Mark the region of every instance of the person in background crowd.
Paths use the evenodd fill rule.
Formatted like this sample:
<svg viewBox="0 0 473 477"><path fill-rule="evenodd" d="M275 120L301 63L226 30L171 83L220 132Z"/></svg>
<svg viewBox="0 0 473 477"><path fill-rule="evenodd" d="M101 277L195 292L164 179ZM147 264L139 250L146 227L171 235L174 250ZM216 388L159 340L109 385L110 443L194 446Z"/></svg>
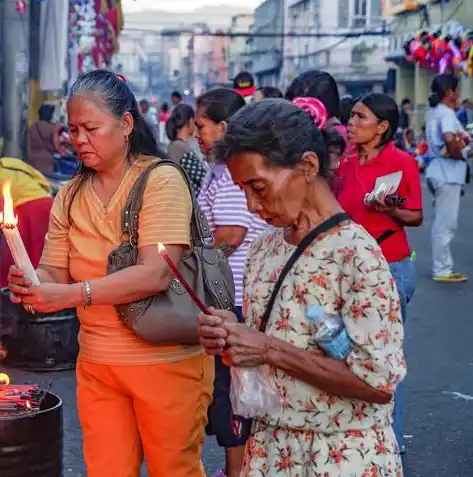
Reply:
<svg viewBox="0 0 473 477"><path fill-rule="evenodd" d="M149 103L146 99L142 99L139 103L139 106L141 114L142 114L145 118L148 113L150 108L149 107Z"/></svg>
<svg viewBox="0 0 473 477"><path fill-rule="evenodd" d="M403 136L404 136L405 150L407 152L411 155L415 155L414 154L417 148L416 140L415 136L414 131L413 129L407 129L406 131L405 129Z"/></svg>
<svg viewBox="0 0 473 477"><path fill-rule="evenodd" d="M165 124L169 118L171 113L170 112L168 103L165 102L161 105L158 117L160 122Z"/></svg>
<svg viewBox="0 0 473 477"><path fill-rule="evenodd" d="M150 105L148 101L149 100L143 99L139 101L139 107L142 114L146 121L153 129L157 126L158 122L156 115L153 109L155 108L150 108Z"/></svg>
<svg viewBox="0 0 473 477"><path fill-rule="evenodd" d="M264 87L257 89L253 95L253 101L259 101L266 98L283 98L283 94L282 93L278 88L269 86L268 87Z"/></svg>
<svg viewBox="0 0 473 477"><path fill-rule="evenodd" d="M4 157L0 159L0 192L7 181L11 181L11 190L13 201L14 212L18 219L18 228L28 254L34 267L38 266L43 249L48 226L50 213L53 201L47 179L38 171L20 159ZM15 263L2 234L0 232L0 288L6 287L8 283L8 269ZM0 194L0 211L3 210L3 199Z"/></svg>
<svg viewBox="0 0 473 477"><path fill-rule="evenodd" d="M442 74L436 76L432 82L431 87L432 94L429 98L430 109L427 114L426 121L426 133L429 152L431 160L426 172L427 182L429 189L434 197L434 219L432 225L432 234L433 280L441 282L466 282L468 278L466 274L455 271L451 250L451 243L457 230L462 188L466 181L467 167L463 152L465 145L462 135L463 128L455 113L458 99L459 79L452 74Z"/></svg>
<svg viewBox="0 0 473 477"><path fill-rule="evenodd" d="M174 107L178 105L182 102L182 97L180 93L178 91L174 91L171 95L171 103Z"/></svg>
<svg viewBox="0 0 473 477"><path fill-rule="evenodd" d="M347 137L346 126L343 125L338 118L340 111L340 98L337 84L334 78L327 72L316 70L312 70L300 74L291 84L286 91L285 98L306 110L312 117L317 127L322 130L327 134L332 135L338 134L342 137L345 143L343 150L345 156L349 156L351 152L351 147L347 141ZM331 172L332 178L331 185L335 186L336 181L337 169L344 158L340 156L335 155L335 151L341 149L333 147L330 153L332 167Z"/></svg>
<svg viewBox="0 0 473 477"><path fill-rule="evenodd" d="M345 211L372 236L376 239L388 263L399 293L403 323L405 323L407 306L415 292L416 274L415 266L411 258L412 253L405 228L421 226L423 219L422 194L419 170L413 157L395 146L393 139L399 125L399 110L395 100L385 94L372 93L365 96L354 105L348 127L348 139L355 147L355 152L350 161L344 161L339 170L339 187L336 197ZM384 197L367 204L365 200L366 195L373 192L377 179L401 171L400 183L395 193L397 197L402 198L403 203L386 203ZM403 394L401 386L396 393L393 425L401 451L404 451L403 432Z"/></svg>
<svg viewBox="0 0 473 477"><path fill-rule="evenodd" d="M345 217L336 225L329 227L326 221L335 219L342 210L330 191L327 179L330 168L324 137L307 114L285 100L267 99L247 106L231 118L225 136L216 149L216 157L226 162L234 182L245 191L249 207L276 228L255 240L248 254L244 282L244 324L237 324L232 312L220 310L198 317L201 342L209 354L220 353L233 367L253 369L263 364L280 400L280 406L263 410L254 421L246 451L241 477L402 477L402 465L391 423L393 392L406 373L403 351L403 327L399 309L399 297L387 263L374 239L359 225ZM321 351L313 338L317 329L308 313L311 308L320 315L325 311L341 318L353 346L347 358L338 360ZM328 229L314 239L286 276L274 303L264 332L258 330L282 269L303 239L323 223Z"/></svg>
<svg viewBox="0 0 473 477"><path fill-rule="evenodd" d="M138 264L109 275L106 270L109 253L119 246L121 240L122 214L130 192L140 174L161 156L152 131L140 113L135 97L125 82L109 71L96 70L82 76L71 88L68 111L71 139L82 163L78 175L59 193L54 202L45 248L37 271L41 285L33 288L16 267L10 270L9 286L14 301L22 304L30 312L48 312L76 307L81 324L79 339L80 352L77 364L77 398L79 418L82 426L87 477L138 477L144 453L150 477L205 477L201 454L208 407L212 398L214 363L199 347L197 333L195 344L158 346L141 340L119 320L114 305L138 301L167 290L174 276L156 248L159 242L165 244L171 260L177 265L191 245L190 221L192 212L192 201L183 177L173 166L154 168L148 179L139 220Z"/></svg>
<svg viewBox="0 0 473 477"><path fill-rule="evenodd" d="M169 142L167 138L166 129L165 125L170 116L169 105L165 101L161 106L158 115L158 139L159 143L165 145Z"/></svg>
<svg viewBox="0 0 473 477"><path fill-rule="evenodd" d="M339 119L340 109L340 98L337 84L334 78L328 73L324 71L315 70L311 70L301 74L291 83L286 92L285 98L292 102L297 98L315 98L322 102L326 109L328 117L325 128L334 129L346 139L346 127L342 125Z"/></svg>
<svg viewBox="0 0 473 477"><path fill-rule="evenodd" d="M234 90L223 88L217 88L207 92L197 99L196 125L199 144L203 153L209 162L211 169L203 183L198 200L214 235L214 245L222 248L229 259L233 274L235 286L235 304L237 317L242 320L242 301L243 273L246 256L253 241L267 226L257 215L249 212L244 192L234 183L225 164L216 164L212 151L213 145L222 138L228 121L232 115L245 106L245 100ZM250 421L241 420L241 435L235 435L232 423L232 410L229 398L230 380L230 369L223 364L221 357L217 355L214 391L214 400L209 411L208 434L215 434L219 445L225 448L226 460L226 468L215 476L239 477L241 469L245 445L250 429Z"/></svg>
<svg viewBox="0 0 473 477"><path fill-rule="evenodd" d="M469 99L464 99L462 102L460 107L457 112L457 117L463 127L465 127L470 124L473 123L473 102Z"/></svg>
<svg viewBox="0 0 473 477"><path fill-rule="evenodd" d="M331 185L333 186L341 160L346 148L346 140L335 128L327 127L329 123L327 110L324 104L318 99L310 97L303 98L299 97L294 99L292 102L311 116L317 128L323 132L325 139L328 144L328 154L331 166L330 169Z"/></svg>
<svg viewBox="0 0 473 477"><path fill-rule="evenodd" d="M346 127L350 118L352 110L357 101L350 95L344 95L340 100L340 107L339 118L342 125Z"/></svg>
<svg viewBox="0 0 473 477"><path fill-rule="evenodd" d="M425 171L426 168L430 162L430 156L428 153L428 144L426 138L426 126L425 123L422 127L422 133L416 148L414 152L414 156L421 172Z"/></svg>
<svg viewBox="0 0 473 477"><path fill-rule="evenodd" d="M246 72L239 72L235 77L233 81L233 89L239 94L243 97L246 103L250 103L252 101L254 93L256 92L255 81L253 77L250 73Z"/></svg>
<svg viewBox="0 0 473 477"><path fill-rule="evenodd" d="M195 113L191 105L179 104L173 109L169 118L166 123L166 132L168 137L171 142L168 148L167 153L168 158L182 165L186 171L192 184L195 195L198 196L202 182L207 173L207 169L201 159L192 149L188 141L194 136L195 130L195 120L194 122Z"/></svg>
<svg viewBox="0 0 473 477"><path fill-rule="evenodd" d="M399 128L403 131L410 128L410 116L409 114L412 110L412 104L410 99L408 98L404 98L401 103L401 105L399 115Z"/></svg>
<svg viewBox="0 0 473 477"><path fill-rule="evenodd" d="M29 130L28 137L28 163L35 169L39 171L43 174L54 173L54 154L59 150L58 125L52 122L55 110L55 106L51 104L42 104L39 109L39 120L32 124Z"/></svg>

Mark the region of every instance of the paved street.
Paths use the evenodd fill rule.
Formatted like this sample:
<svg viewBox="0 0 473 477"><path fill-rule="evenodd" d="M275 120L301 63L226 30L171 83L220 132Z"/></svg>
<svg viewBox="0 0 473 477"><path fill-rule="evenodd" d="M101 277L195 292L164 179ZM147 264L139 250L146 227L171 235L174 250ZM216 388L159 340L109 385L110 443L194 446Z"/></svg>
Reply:
<svg viewBox="0 0 473 477"><path fill-rule="evenodd" d="M426 217L424 226L410 235L417 254L419 280L417 292L409 310L406 349L410 375L406 381L407 404L406 417L406 429L408 452L405 459L406 475L410 477L461 477L473 475L473 348L472 344L473 330L473 283L454 285L433 283L430 279L430 247L429 238L431 218L430 196L425 192ZM81 453L81 439L76 412L74 374L70 372L42 375L34 375L8 369L15 382L29 381L42 382L52 380L54 390L64 398L65 436L65 476L81 477L85 476ZM462 199L462 210L459 233L455 241L454 250L459 270L468 272L473 281L473 255L472 251L473 233L473 187L467 187L467 196ZM210 439L206 446L204 460L209 473L221 466L222 453Z"/></svg>

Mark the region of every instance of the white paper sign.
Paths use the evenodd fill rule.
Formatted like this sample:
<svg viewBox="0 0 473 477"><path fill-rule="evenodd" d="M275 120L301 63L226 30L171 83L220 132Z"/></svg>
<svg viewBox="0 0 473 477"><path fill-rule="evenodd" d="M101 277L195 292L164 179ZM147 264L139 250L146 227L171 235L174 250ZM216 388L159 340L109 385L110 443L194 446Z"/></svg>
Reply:
<svg viewBox="0 0 473 477"><path fill-rule="evenodd" d="M381 201L388 195L394 194L397 190L400 184L402 177L402 171L398 171L388 175L382 176L377 178L373 191L365 196L365 203L369 203L377 201Z"/></svg>
<svg viewBox="0 0 473 477"><path fill-rule="evenodd" d="M377 178L374 189L373 191L377 191L379 187L383 184L387 186L391 186L390 191L390 195L396 192L399 186L402 179L402 171L397 171L397 172Z"/></svg>

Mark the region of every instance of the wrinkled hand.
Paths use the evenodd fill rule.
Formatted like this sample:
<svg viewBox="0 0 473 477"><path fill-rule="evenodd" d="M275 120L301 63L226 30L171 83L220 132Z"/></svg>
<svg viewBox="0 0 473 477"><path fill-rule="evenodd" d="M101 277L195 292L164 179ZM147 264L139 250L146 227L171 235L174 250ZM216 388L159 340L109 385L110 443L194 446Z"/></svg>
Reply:
<svg viewBox="0 0 473 477"><path fill-rule="evenodd" d="M237 323L237 318L235 314L226 310L217 310L211 307L209 311L212 315L200 314L197 321L199 338L201 346L205 349L207 353L212 355L221 354L226 346L226 342L227 334L223 326L224 323Z"/></svg>
<svg viewBox="0 0 473 477"><path fill-rule="evenodd" d="M82 299L80 285L76 285L49 283L44 283L38 286L32 286L31 281L24 276L23 270L16 266L10 268L8 279L8 287L10 291L10 298L13 303L22 304L28 312L32 312L49 313L69 308L73 308L78 306Z"/></svg>
<svg viewBox="0 0 473 477"><path fill-rule="evenodd" d="M265 362L266 356L271 344L271 338L262 332L251 329L246 324L234 323L223 323L223 329L226 334L226 342L227 346L223 352L224 362L230 366L251 367L259 366Z"/></svg>

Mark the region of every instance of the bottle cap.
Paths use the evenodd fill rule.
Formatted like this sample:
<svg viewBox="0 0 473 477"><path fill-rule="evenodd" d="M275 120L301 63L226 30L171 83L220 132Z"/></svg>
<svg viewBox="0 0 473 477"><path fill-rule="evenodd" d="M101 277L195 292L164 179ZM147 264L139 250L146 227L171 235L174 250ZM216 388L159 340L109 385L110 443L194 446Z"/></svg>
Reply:
<svg viewBox="0 0 473 477"><path fill-rule="evenodd" d="M306 315L307 319L312 322L317 322L322 321L324 316L325 316L326 311L325 311L324 307L323 307L319 305L309 305L307 308Z"/></svg>

